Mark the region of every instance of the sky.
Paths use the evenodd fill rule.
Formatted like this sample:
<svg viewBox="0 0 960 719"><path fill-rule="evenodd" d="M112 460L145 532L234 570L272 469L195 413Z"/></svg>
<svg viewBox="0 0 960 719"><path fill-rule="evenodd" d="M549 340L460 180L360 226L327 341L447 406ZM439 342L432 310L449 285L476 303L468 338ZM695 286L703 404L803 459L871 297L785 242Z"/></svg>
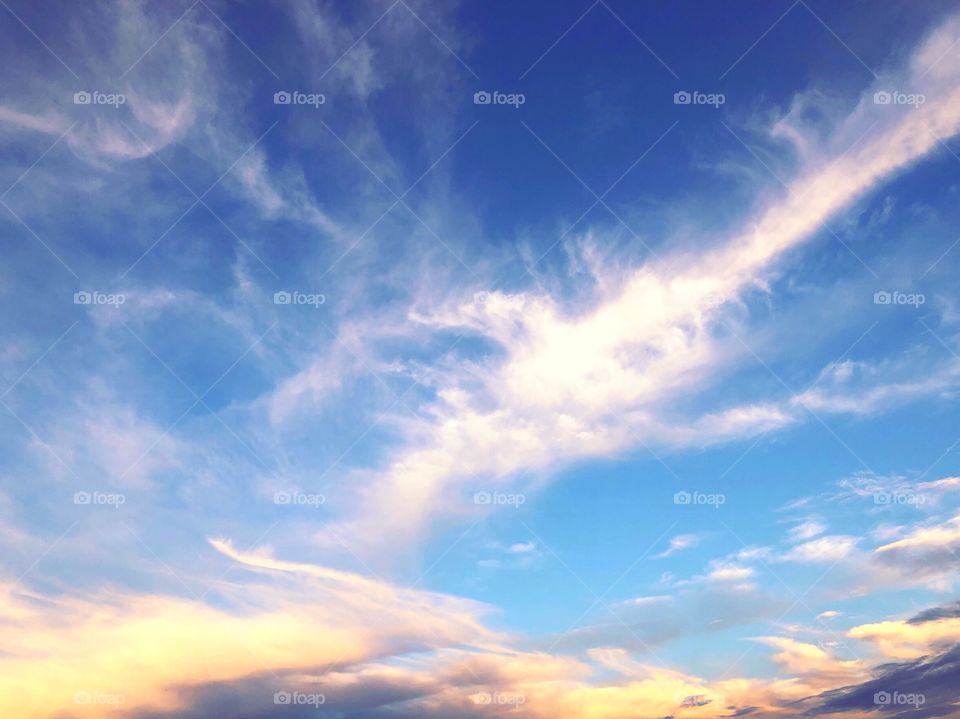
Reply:
<svg viewBox="0 0 960 719"><path fill-rule="evenodd" d="M309 0L120 2L0 0L0 660L0 715L13 718L450 719L489 717L607 719L960 717L960 293L960 5L951 2L776 0L762 2Z"/></svg>

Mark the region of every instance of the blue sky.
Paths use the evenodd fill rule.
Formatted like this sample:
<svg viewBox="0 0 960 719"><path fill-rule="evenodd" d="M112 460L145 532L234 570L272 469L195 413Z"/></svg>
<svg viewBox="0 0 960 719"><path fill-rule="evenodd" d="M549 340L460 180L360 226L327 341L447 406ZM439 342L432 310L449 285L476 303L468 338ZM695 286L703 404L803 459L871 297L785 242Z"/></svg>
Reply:
<svg viewBox="0 0 960 719"><path fill-rule="evenodd" d="M509 711L521 716L949 716L956 712L960 621L955 601L960 535L958 448L960 202L960 14L948 3L649 3L189 2L76 4L3 0L0 117L0 215L3 234L0 517L3 715L98 717L106 704L131 717L207 716L474 717Z"/></svg>

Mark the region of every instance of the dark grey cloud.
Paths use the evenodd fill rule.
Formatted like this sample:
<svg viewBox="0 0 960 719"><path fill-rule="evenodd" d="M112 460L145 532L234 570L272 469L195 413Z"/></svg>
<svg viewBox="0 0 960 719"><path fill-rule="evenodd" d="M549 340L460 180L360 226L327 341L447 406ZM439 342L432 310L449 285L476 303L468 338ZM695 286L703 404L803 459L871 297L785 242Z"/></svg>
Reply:
<svg viewBox="0 0 960 719"><path fill-rule="evenodd" d="M444 683L440 680L408 678L389 676L353 675L353 681L324 681L324 671L318 668L315 674L316 681L306 681L304 672L286 673L267 673L235 680L178 687L172 690L182 706L172 710L141 710L132 715L137 719L281 719L415 719L419 717L434 716L452 719L468 719L472 717L490 716L489 707L474 705L468 696L481 688L464 686L462 706L451 706L451 702L442 702L442 709L432 709L422 703L440 691ZM311 695L322 694L322 702L297 704L293 702L277 703L276 693L294 694Z"/></svg>
<svg viewBox="0 0 960 719"><path fill-rule="evenodd" d="M935 607L924 610L908 620L908 624L918 624L950 618L960 618L960 601L939 607Z"/></svg>
<svg viewBox="0 0 960 719"><path fill-rule="evenodd" d="M938 717L960 717L960 643L934 657L925 657L909 662L885 664L878 667L874 678L862 683L828 691L798 704L815 704L804 711L804 716L831 716L848 712L877 710L884 719L924 719ZM905 697L911 694L923 700L910 704L897 702L896 697Z"/></svg>
<svg viewBox="0 0 960 719"><path fill-rule="evenodd" d="M323 671L317 671L317 681L306 681L302 672L286 675L265 674L233 681L176 688L173 692L182 704L175 710L142 710L134 714L135 719L266 719L414 719L420 717L435 717L439 719L471 719L491 716L490 707L474 705L469 699L470 694L483 688L469 681L461 682L462 701L451 700L449 693L441 699L439 693L450 686L449 677L417 678L394 675L353 675L351 681L323 682ZM883 664L877 667L873 678L862 683L834 689L784 707L787 716L839 717L852 712L877 712L878 719L935 719L943 717L960 717L960 643L939 654L908 662ZM325 694L320 706L276 704L274 693L294 691ZM761 711L754 707L726 707L722 716L783 717L782 713ZM922 696L921 703L899 703L896 697Z"/></svg>

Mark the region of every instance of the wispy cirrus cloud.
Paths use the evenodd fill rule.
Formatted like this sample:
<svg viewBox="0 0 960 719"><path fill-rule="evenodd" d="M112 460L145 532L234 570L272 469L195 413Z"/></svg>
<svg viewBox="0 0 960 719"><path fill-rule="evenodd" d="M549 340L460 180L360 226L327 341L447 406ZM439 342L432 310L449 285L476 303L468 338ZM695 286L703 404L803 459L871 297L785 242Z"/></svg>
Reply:
<svg viewBox="0 0 960 719"><path fill-rule="evenodd" d="M841 411L841 406L809 406L813 394L773 398L764 404L718 409L660 427L655 417L673 402L716 381L736 356L756 361L734 327L741 325L729 309L776 274L785 255L816 233L827 219L940 146L940 138L952 137L960 128L959 92L949 68L954 60L935 51L954 42L960 24L951 17L920 46L905 65L867 88L854 108L835 125L820 154L803 162L786 185L786 193L756 213L744 230L715 242L700 256L666 252L634 270L603 296L585 298L574 313L550 296L532 292L487 294L482 302L452 302L440 310L415 312L414 318L428 326L480 336L500 349L489 362L471 367L470 375L443 389L430 411L435 417L429 438L417 436L382 469L380 478L358 495L364 510L341 528L364 543L383 533L419 534L429 515L456 513L457 495L467 477L489 474L508 486L517 474L642 445L698 444L747 437L800 422L804 411ZM873 93L890 83L925 91L930 101L908 113L892 113L874 103ZM394 511L397 496L408 497L403 513ZM910 397L926 391L913 385Z"/></svg>

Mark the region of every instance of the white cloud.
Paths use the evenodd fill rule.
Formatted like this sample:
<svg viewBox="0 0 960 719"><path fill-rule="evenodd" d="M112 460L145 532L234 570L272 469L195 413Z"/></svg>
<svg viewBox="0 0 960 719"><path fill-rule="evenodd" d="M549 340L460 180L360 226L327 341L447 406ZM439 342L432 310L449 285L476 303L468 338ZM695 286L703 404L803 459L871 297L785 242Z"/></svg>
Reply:
<svg viewBox="0 0 960 719"><path fill-rule="evenodd" d="M879 554L912 551L920 552L928 550L948 552L954 544L960 541L960 516L956 516L944 524L916 529L905 537L896 541L878 547L875 552Z"/></svg>
<svg viewBox="0 0 960 719"><path fill-rule="evenodd" d="M696 546L702 538L699 534L684 534L678 535L670 539L669 546L666 550L654 556L654 558L666 558L680 551Z"/></svg>
<svg viewBox="0 0 960 719"><path fill-rule="evenodd" d="M848 556L854 549L858 541L856 537L841 535L830 535L799 544L788 551L781 557L781 561L809 563L836 562Z"/></svg>
<svg viewBox="0 0 960 719"><path fill-rule="evenodd" d="M800 677L815 675L821 680L829 677L831 681L845 681L851 683L862 680L867 676L863 663L858 660L841 660L833 656L822 647L783 637L759 637L754 640L781 650L773 657L775 662L792 675Z"/></svg>
<svg viewBox="0 0 960 719"><path fill-rule="evenodd" d="M533 292L490 292L483 303L471 301L414 313L413 318L433 329L469 331L497 345L501 351L439 394L459 398L454 405L441 401L430 409L437 420L429 439L418 433L360 496L362 510L343 528L359 541L378 542L377 537L421 535L431 514L460 513L458 494L467 480L482 475L506 485L520 472L538 472L566 461L616 452L635 444L658 443L680 445L749 436L796 422L802 411L799 405L817 403L813 390L801 399L735 406L669 422L663 419L675 403L709 384L740 355L751 356L729 338L721 342L716 328L735 323L731 310L742 297L778 270L785 254L811 236L826 219L936 148L960 129L960 83L943 68L955 65L952 59L925 73L920 69L931 45L960 35L960 22L952 18L917 52L903 75L880 79L928 91L928 103L906 113L873 104L871 86L851 113L839 123L817 157L808 158L790 183L788 193L759 213L743 230L698 255L670 254L642 265L601 296L586 298L573 313L552 296ZM797 557L829 550L823 543L797 550ZM933 388L910 385L913 393Z"/></svg>
<svg viewBox="0 0 960 719"><path fill-rule="evenodd" d="M640 607L669 603L673 601L673 597L669 595L654 595L652 596L647 596L637 597L624 601L623 604L631 606Z"/></svg>
<svg viewBox="0 0 960 719"><path fill-rule="evenodd" d="M536 543L531 541L524 543L517 543L510 546L508 552L514 554L527 554L536 551Z"/></svg>
<svg viewBox="0 0 960 719"><path fill-rule="evenodd" d="M825 525L815 520L808 520L790 529L789 534L790 541L796 542L808 540L822 533L827 529Z"/></svg>
<svg viewBox="0 0 960 719"><path fill-rule="evenodd" d="M61 134L69 128L69 123L65 122L62 118L37 115L18 111L10 107L0 106L0 122L19 128L35 131L47 134Z"/></svg>
<svg viewBox="0 0 960 719"><path fill-rule="evenodd" d="M756 574L755 570L751 568L722 562L715 562L705 578L707 581L726 582L741 581L753 578Z"/></svg>

